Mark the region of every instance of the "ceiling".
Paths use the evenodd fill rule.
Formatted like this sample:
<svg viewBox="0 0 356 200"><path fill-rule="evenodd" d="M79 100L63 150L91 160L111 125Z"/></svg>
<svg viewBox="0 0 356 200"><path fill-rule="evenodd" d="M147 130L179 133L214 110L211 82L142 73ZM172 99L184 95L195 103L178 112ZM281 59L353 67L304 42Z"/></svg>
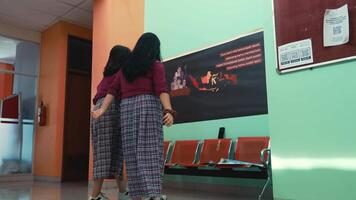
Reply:
<svg viewBox="0 0 356 200"><path fill-rule="evenodd" d="M12 25L37 31L42 31L46 29L53 24L60 20L69 22L88 28L92 28L92 0L0 0L0 22Z"/></svg>

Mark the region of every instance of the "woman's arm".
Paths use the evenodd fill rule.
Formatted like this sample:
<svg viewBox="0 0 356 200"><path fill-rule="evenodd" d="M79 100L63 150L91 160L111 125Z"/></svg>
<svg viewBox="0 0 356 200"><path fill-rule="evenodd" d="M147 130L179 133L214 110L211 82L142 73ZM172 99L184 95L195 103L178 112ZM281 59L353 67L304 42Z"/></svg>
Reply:
<svg viewBox="0 0 356 200"><path fill-rule="evenodd" d="M108 92L104 99L103 103L100 108L92 112L92 117L96 119L105 113L111 104L114 99L119 96L120 82L120 72L118 72L117 74L116 72L115 78L111 84L108 90Z"/></svg>
<svg viewBox="0 0 356 200"><path fill-rule="evenodd" d="M163 106L164 109L167 110L172 110L171 102L170 101L170 97L168 93L161 93L159 97ZM163 117L163 121L165 125L169 127L170 126L174 123L174 118L172 114L167 112Z"/></svg>
<svg viewBox="0 0 356 200"><path fill-rule="evenodd" d="M159 96L164 109L168 109L171 110L172 108L170 100L170 97L168 93L161 93L160 96Z"/></svg>
<svg viewBox="0 0 356 200"><path fill-rule="evenodd" d="M174 121L174 117L172 114L172 108L170 100L169 91L167 85L166 76L163 64L160 62L156 62L153 67L153 79L155 94L159 97L163 107L165 111L164 112L163 120L164 124L168 127L172 125Z"/></svg>
<svg viewBox="0 0 356 200"><path fill-rule="evenodd" d="M111 94L107 94L105 98L104 99L103 103L100 108L92 112L92 114L93 118L97 119L98 118L105 113L111 104L112 102L115 98L116 97Z"/></svg>

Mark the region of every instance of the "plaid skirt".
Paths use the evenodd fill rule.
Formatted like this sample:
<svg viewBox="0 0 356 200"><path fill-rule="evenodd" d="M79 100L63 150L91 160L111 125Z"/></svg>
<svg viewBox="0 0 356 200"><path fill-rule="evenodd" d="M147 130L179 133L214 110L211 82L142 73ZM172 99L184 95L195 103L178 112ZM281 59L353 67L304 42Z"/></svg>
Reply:
<svg viewBox="0 0 356 200"><path fill-rule="evenodd" d="M157 197L161 195L164 169L163 150L163 125L162 106L158 97L153 95L139 95L133 97L122 99L121 104L121 128L123 144L123 151L125 159L128 179L128 187L130 192L130 196L134 198L143 197Z"/></svg>
<svg viewBox="0 0 356 200"><path fill-rule="evenodd" d="M107 179L111 179L115 178L121 173L123 164L123 154L121 146L122 144L121 140L120 127L120 112L119 108L120 102L115 100L109 107L107 111L103 115L97 119L91 119L92 140L93 154L93 178L96 179L103 178ZM100 98L97 102L93 110L99 109L103 102L104 98Z"/></svg>

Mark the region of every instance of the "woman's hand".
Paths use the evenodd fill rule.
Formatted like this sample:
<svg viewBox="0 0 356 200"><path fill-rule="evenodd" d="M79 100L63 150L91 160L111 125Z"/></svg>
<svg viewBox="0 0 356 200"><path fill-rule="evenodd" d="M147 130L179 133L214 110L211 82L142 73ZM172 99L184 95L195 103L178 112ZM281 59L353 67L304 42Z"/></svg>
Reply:
<svg viewBox="0 0 356 200"><path fill-rule="evenodd" d="M169 113L173 111L175 112L172 108L170 101L170 97L168 93L161 93L159 97L161 101L163 108L164 108L163 113L163 122L167 127L171 126L174 122L174 118L173 114L175 113Z"/></svg>
<svg viewBox="0 0 356 200"><path fill-rule="evenodd" d="M169 127L172 125L173 125L174 121L174 118L172 114L170 113L166 113L163 118L163 121L166 126Z"/></svg>
<svg viewBox="0 0 356 200"><path fill-rule="evenodd" d="M107 110L113 101L115 97L111 94L107 94L103 101L103 102L99 109L92 111L91 114L94 119L96 119L103 115Z"/></svg>
<svg viewBox="0 0 356 200"><path fill-rule="evenodd" d="M96 119L103 115L104 113L103 109L101 108L98 109L93 111L92 110L91 114L94 119Z"/></svg>

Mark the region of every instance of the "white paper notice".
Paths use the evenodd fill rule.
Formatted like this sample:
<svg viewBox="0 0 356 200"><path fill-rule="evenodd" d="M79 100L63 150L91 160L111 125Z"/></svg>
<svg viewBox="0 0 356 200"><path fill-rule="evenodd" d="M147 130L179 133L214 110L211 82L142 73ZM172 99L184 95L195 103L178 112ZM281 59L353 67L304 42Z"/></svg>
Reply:
<svg viewBox="0 0 356 200"><path fill-rule="evenodd" d="M279 69L282 70L284 69L302 65L313 63L313 58L312 43L311 39L305 39L307 40L303 40L291 43L286 44L278 47L279 63Z"/></svg>
<svg viewBox="0 0 356 200"><path fill-rule="evenodd" d="M335 46L345 44L349 42L349 21L348 6L347 4L337 9L326 9L324 16L324 45L325 47L330 46Z"/></svg>

